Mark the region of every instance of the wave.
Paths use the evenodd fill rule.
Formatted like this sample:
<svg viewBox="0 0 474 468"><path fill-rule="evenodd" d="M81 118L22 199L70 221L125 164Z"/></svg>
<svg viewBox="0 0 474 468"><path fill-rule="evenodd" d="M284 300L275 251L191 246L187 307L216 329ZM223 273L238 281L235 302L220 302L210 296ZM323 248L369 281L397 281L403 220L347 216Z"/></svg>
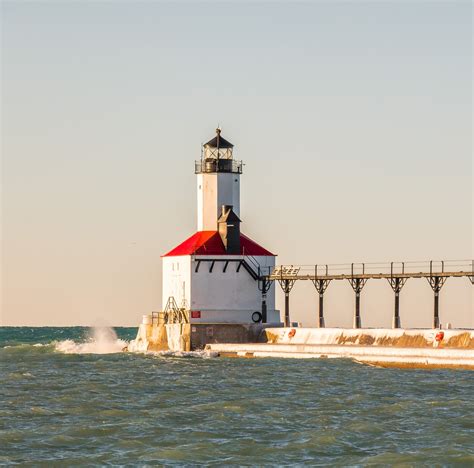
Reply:
<svg viewBox="0 0 474 468"><path fill-rule="evenodd" d="M119 339L113 328L107 327L94 327L91 331L89 336L85 342L76 342L70 339L60 341L55 343L55 350L65 354L110 354L123 352L127 348L128 342L124 340Z"/></svg>
<svg viewBox="0 0 474 468"><path fill-rule="evenodd" d="M130 342L119 338L113 328L109 327L95 327L90 329L85 337L77 338L70 338L62 340L54 340L47 343L27 343L9 344L0 348L5 350L5 352L19 352L23 351L30 352L58 352L64 354L113 354L127 352L134 354L150 355L165 358L210 358L217 357L219 353L201 350L199 351L144 351L144 352L129 350L129 346Z"/></svg>
<svg viewBox="0 0 474 468"><path fill-rule="evenodd" d="M37 348L50 348L55 344L53 343L34 343L36 344L28 343L20 343L16 344L11 344L0 347L0 349L13 352L21 350L31 350Z"/></svg>

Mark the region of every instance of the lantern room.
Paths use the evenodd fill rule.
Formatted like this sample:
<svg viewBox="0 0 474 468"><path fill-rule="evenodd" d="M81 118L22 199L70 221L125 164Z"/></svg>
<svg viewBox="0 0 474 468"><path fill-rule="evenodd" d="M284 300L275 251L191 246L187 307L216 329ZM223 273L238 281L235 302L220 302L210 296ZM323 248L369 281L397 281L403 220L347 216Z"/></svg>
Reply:
<svg viewBox="0 0 474 468"><path fill-rule="evenodd" d="M233 144L225 139L221 135L221 128L216 128L216 136L202 146L201 155L201 159L196 161L195 170L195 174L206 173L216 173L220 172L235 173L242 174L242 162L233 160Z"/></svg>

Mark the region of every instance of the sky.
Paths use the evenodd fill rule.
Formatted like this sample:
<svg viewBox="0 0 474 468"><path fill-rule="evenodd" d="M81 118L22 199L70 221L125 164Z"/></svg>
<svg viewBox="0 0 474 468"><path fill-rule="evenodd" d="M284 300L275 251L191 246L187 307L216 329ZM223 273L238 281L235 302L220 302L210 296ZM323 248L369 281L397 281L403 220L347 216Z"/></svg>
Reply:
<svg viewBox="0 0 474 468"><path fill-rule="evenodd" d="M246 163L241 181L242 231L278 255L278 264L298 264L473 259L472 53L472 5L470 1L334 2L72 2L8 1L1 2L2 233L0 325L138 325L142 315L161 308L161 256L196 231L195 159L200 157L200 144L211 138L218 123L224 137L235 144L234 155ZM474 289L467 278L449 279L441 292L441 322L460 327L474 327ZM401 294L402 326L431 327L434 294L425 280L409 280ZM366 326L390 326L394 296L387 282L369 281L362 293L362 323ZM326 326L351 326L355 294L347 282L332 282L325 296ZM291 291L291 319L312 327L316 324L316 293L311 283L301 282ZM283 310L283 293L277 288L277 305Z"/></svg>

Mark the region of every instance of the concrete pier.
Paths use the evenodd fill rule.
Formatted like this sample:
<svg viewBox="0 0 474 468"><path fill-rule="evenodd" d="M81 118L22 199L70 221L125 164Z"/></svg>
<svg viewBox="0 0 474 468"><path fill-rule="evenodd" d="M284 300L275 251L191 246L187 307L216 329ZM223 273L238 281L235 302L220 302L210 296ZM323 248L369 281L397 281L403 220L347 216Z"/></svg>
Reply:
<svg viewBox="0 0 474 468"><path fill-rule="evenodd" d="M138 331L137 338L129 344L128 350L132 352L190 351L203 349L213 355L237 357L310 358L345 358L371 365L386 367L413 367L474 369L474 330L466 329L391 329L295 328L258 324L162 324L152 323L146 316Z"/></svg>
<svg viewBox="0 0 474 468"><path fill-rule="evenodd" d="M263 343L232 344L226 343L206 345L206 350L222 356L251 357L300 358L349 358L365 364L387 367L414 367L474 369L474 330L452 330L354 329L276 328L264 330L267 340Z"/></svg>

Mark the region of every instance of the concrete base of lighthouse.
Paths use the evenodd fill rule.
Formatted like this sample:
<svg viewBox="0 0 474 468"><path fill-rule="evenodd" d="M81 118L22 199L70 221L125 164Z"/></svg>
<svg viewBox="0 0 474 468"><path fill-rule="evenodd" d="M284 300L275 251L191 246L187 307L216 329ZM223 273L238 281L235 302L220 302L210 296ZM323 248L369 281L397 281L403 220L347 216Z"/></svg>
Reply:
<svg viewBox="0 0 474 468"><path fill-rule="evenodd" d="M222 343L262 343L267 341L265 329L283 327L283 323L278 322L262 324L236 323L182 323L162 324L154 323L145 316L139 327L136 339L130 342L128 350L132 352L188 351L202 350L208 345Z"/></svg>

